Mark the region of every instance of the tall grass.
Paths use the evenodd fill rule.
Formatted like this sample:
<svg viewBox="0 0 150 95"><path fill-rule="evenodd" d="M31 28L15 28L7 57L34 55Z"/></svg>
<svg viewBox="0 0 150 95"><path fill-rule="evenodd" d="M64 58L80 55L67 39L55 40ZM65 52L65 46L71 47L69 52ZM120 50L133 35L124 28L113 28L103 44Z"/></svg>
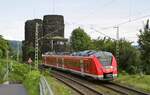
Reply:
<svg viewBox="0 0 150 95"><path fill-rule="evenodd" d="M135 87L135 88L143 90L147 92L150 92L150 75L142 75L144 76L136 75L130 75L127 74L123 75L119 75L118 80L115 81L131 86L129 87Z"/></svg>

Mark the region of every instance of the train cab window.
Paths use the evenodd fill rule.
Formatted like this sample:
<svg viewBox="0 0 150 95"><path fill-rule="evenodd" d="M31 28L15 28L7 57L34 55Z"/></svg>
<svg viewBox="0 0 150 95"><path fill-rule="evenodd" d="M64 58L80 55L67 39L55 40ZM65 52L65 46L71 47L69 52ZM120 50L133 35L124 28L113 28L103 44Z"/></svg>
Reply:
<svg viewBox="0 0 150 95"><path fill-rule="evenodd" d="M70 55L75 56L89 56L97 52L93 50L86 50L84 51L74 52Z"/></svg>
<svg viewBox="0 0 150 95"><path fill-rule="evenodd" d="M95 56L99 59L100 63L104 66L110 66L112 62L112 54L110 52L100 51L96 53Z"/></svg>

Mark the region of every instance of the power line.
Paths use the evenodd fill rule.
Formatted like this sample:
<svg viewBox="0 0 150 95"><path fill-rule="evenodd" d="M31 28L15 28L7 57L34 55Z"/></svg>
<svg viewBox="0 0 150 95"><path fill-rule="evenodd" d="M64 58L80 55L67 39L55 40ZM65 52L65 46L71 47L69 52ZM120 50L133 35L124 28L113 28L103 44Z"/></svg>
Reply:
<svg viewBox="0 0 150 95"><path fill-rule="evenodd" d="M113 40L117 40L116 39L109 36L97 30L92 27L90 29L94 30L94 31L99 33L105 36L106 37L107 37Z"/></svg>
<svg viewBox="0 0 150 95"><path fill-rule="evenodd" d="M112 28L116 26L119 26L129 23L142 19L148 17L150 17L150 14L136 18L128 20L125 21L120 23L116 24L106 27L100 27L101 30L106 30ZM80 24L76 24L79 25L85 26L86 25ZM89 24L87 25L91 25L93 24Z"/></svg>
<svg viewBox="0 0 150 95"><path fill-rule="evenodd" d="M89 24L89 27L88 25L89 29L93 30L98 33L102 34L104 36L109 38L113 40L117 40L114 38L113 38L102 32L101 32L93 27L93 25ZM82 24L77 24L77 22L76 25L77 25L81 26L86 27L86 26ZM67 24L69 25L68 21ZM75 24L75 23L72 24L75 25ZM112 27L111 26L111 28L112 28Z"/></svg>
<svg viewBox="0 0 150 95"><path fill-rule="evenodd" d="M137 18L127 20L127 21L122 22L115 25L110 26L101 28L101 30L104 30L109 29L114 27L123 25L129 23L142 19L148 17L150 17L150 13L149 15L142 16ZM89 29L91 29L105 36L106 37L110 38L114 40L117 40L113 38L97 30L92 27ZM86 26L82 24L81 24L77 24L79 25Z"/></svg>
<svg viewBox="0 0 150 95"><path fill-rule="evenodd" d="M109 29L116 26L120 26L128 23L136 21L147 17L150 17L150 14L143 16L129 20L119 23L115 25L110 26L101 28L102 30Z"/></svg>

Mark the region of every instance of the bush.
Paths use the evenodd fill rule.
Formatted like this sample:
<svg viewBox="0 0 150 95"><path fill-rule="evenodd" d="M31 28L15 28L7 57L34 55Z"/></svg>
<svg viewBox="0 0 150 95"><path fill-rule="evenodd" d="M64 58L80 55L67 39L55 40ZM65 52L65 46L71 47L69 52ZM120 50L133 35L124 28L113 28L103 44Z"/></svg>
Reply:
<svg viewBox="0 0 150 95"><path fill-rule="evenodd" d="M39 71L32 70L34 71L29 72L26 77L23 83L27 90L28 90L28 94L31 95L39 95L39 91L38 93L39 89L39 84L40 78L41 76Z"/></svg>
<svg viewBox="0 0 150 95"><path fill-rule="evenodd" d="M141 61L140 58L140 54L139 50L133 47L130 42L124 40L120 40L119 45L120 45L120 49L119 54L120 55L119 58L119 67L121 70L125 70L127 72L131 74L134 74L138 72L140 65Z"/></svg>
<svg viewBox="0 0 150 95"><path fill-rule="evenodd" d="M3 54L3 52L0 48L0 58L2 58Z"/></svg>
<svg viewBox="0 0 150 95"><path fill-rule="evenodd" d="M12 64L12 68L11 65L9 69L11 70L10 75L10 80L14 81L18 80L16 81L23 81L30 70L29 66L26 64L18 64L20 63L16 64L14 64L16 63Z"/></svg>
<svg viewBox="0 0 150 95"><path fill-rule="evenodd" d="M6 67L7 65L5 60L0 59L0 82L1 84L4 80L3 79L6 72Z"/></svg>
<svg viewBox="0 0 150 95"><path fill-rule="evenodd" d="M4 73L5 69L3 64L1 62L0 65L0 83L3 82Z"/></svg>

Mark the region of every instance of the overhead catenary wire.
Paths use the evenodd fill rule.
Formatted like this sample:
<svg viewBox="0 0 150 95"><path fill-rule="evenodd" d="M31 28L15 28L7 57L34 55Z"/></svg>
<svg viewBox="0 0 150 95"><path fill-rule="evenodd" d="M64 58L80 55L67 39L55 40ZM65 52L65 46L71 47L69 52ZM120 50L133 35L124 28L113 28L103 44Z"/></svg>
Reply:
<svg viewBox="0 0 150 95"><path fill-rule="evenodd" d="M90 29L94 30L94 31L103 35L106 37L107 37L113 40L117 40L116 39L109 36L104 33L101 32L92 27Z"/></svg>
<svg viewBox="0 0 150 95"><path fill-rule="evenodd" d="M90 27L90 29L94 30L95 32L97 32L109 38L115 39L105 34L106 33L100 32L100 30L108 30L108 29L113 29L113 27L119 26L120 27L121 25L127 24L127 23L131 23L131 22L138 21L139 20L147 17L150 17L150 14L149 15L142 16L137 18L131 19L131 20L129 20L117 24L115 24L111 26L108 26L108 27L104 27L103 28L101 27L99 28L99 30L94 29L94 28L92 24L84 25L84 24L77 24L77 23L72 23L80 26ZM69 23L67 22L67 24ZM91 27L92 26L92 28ZM96 31L95 30L96 30Z"/></svg>
<svg viewBox="0 0 150 95"><path fill-rule="evenodd" d="M115 24L111 26L100 28L103 30L109 29L115 27L115 26L119 26L129 23L140 20L141 19L148 17L150 17L150 14L149 14L147 15L146 15L136 18L131 19L117 24Z"/></svg>
<svg viewBox="0 0 150 95"><path fill-rule="evenodd" d="M91 31L92 30L103 35L104 36L109 38L115 40L115 39L109 36L104 33L101 32L93 27L93 25L91 25L88 27ZM85 25L81 24L76 24L76 25L86 27ZM66 23L69 25L72 25L67 22ZM75 25L75 24L74 22L73 25Z"/></svg>
<svg viewBox="0 0 150 95"><path fill-rule="evenodd" d="M107 29L113 28L113 27L116 27L116 26L121 26L121 25L127 24L127 23L130 23L135 21L137 21L144 18L143 18L150 17L150 14L147 15L144 15L145 16L137 17L138 18L128 19L128 20L121 22L117 24L111 25L106 27L99 27L101 30L107 30ZM85 26L84 24L77 24L77 25ZM93 24L88 24L88 25L93 25ZM74 25L75 23L73 23ZM94 24L95 25L95 24Z"/></svg>
<svg viewBox="0 0 150 95"><path fill-rule="evenodd" d="M96 28L93 27L93 25L88 26L89 29L101 34L102 35L113 40L117 40L116 38L110 37L110 36L102 32L100 30L97 30ZM86 27L85 25L82 24L76 24L76 25L83 26L83 27ZM114 27L112 29L114 28ZM68 23L67 23L68 24ZM74 24L75 24L75 23Z"/></svg>

